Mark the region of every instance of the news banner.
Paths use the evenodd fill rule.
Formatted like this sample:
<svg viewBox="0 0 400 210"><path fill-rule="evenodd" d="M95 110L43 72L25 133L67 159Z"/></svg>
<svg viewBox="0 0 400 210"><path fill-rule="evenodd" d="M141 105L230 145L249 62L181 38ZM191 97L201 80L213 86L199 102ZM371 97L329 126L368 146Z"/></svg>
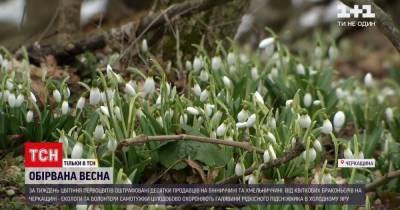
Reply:
<svg viewBox="0 0 400 210"><path fill-rule="evenodd" d="M294 184L258 184L252 185L230 184L157 184L150 185L138 184L114 184L115 180L114 172L112 167L101 167L97 159L71 159L63 158L62 143L25 143L25 196L28 203L34 204L153 204L176 205L194 204L217 205L242 205L259 204L263 205L274 204L335 204L364 205L366 197L364 186L355 184L347 185L316 185Z"/></svg>

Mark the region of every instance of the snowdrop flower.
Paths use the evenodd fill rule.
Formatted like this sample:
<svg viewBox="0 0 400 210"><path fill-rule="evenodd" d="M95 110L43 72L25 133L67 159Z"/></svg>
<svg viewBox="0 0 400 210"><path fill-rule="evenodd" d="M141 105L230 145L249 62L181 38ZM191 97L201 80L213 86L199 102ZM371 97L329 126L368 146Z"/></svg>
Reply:
<svg viewBox="0 0 400 210"><path fill-rule="evenodd" d="M316 151L321 152L322 152L322 146L319 140L316 140L313 142L313 146Z"/></svg>
<svg viewBox="0 0 400 210"><path fill-rule="evenodd" d="M270 156L271 160L273 160L277 159L277 158L274 148L273 149L272 145L269 145L268 149Z"/></svg>
<svg viewBox="0 0 400 210"><path fill-rule="evenodd" d="M251 70L251 76L253 80L257 80L259 77L258 73L258 69L255 67L254 66Z"/></svg>
<svg viewBox="0 0 400 210"><path fill-rule="evenodd" d="M236 59L236 57L234 53L230 52L231 53L228 53L227 57L227 61L228 65L232 66L235 65Z"/></svg>
<svg viewBox="0 0 400 210"><path fill-rule="evenodd" d="M393 120L393 109L389 107L388 106L385 110L385 116L387 121L392 122Z"/></svg>
<svg viewBox="0 0 400 210"><path fill-rule="evenodd" d="M222 112L218 110L219 111L215 112L211 119L212 126L213 125L218 125L220 122L223 114Z"/></svg>
<svg viewBox="0 0 400 210"><path fill-rule="evenodd" d="M297 64L296 69L296 73L300 75L305 75L306 71L305 73L305 68L303 64Z"/></svg>
<svg viewBox="0 0 400 210"><path fill-rule="evenodd" d="M186 125L187 124L187 120L188 120L187 114L184 114L180 116L180 125Z"/></svg>
<svg viewBox="0 0 400 210"><path fill-rule="evenodd" d="M104 128L101 124L98 124L95 128L94 133L93 131L93 136L96 140L100 140L104 138L105 135Z"/></svg>
<svg viewBox="0 0 400 210"><path fill-rule="evenodd" d="M223 76L223 81L224 85L228 88L230 88L232 84L231 85L231 81L227 76Z"/></svg>
<svg viewBox="0 0 400 210"><path fill-rule="evenodd" d="M9 91L13 91L12 90L14 86L14 84L12 80L11 79L7 79L6 82L6 87Z"/></svg>
<svg viewBox="0 0 400 210"><path fill-rule="evenodd" d="M192 63L190 61L186 61L185 66L186 70L189 71L192 69Z"/></svg>
<svg viewBox="0 0 400 210"><path fill-rule="evenodd" d="M345 122L345 115L343 111L338 111L334 116L333 122L334 126L336 132L339 132L343 126Z"/></svg>
<svg viewBox="0 0 400 210"><path fill-rule="evenodd" d="M238 122L243 122L247 121L249 114L249 113L246 108L244 108L238 113L237 118Z"/></svg>
<svg viewBox="0 0 400 210"><path fill-rule="evenodd" d="M329 57L331 61L335 60L338 56L338 51L336 47L334 46L330 46L328 51Z"/></svg>
<svg viewBox="0 0 400 210"><path fill-rule="evenodd" d="M236 123L236 128L243 128L247 127L247 122L240 122Z"/></svg>
<svg viewBox="0 0 400 210"><path fill-rule="evenodd" d="M84 97L80 97L78 100L76 107L76 109L78 109L82 110L84 108L85 104L85 98Z"/></svg>
<svg viewBox="0 0 400 210"><path fill-rule="evenodd" d="M202 91L200 95L200 100L201 102L205 102L208 98L209 94L207 89L206 89Z"/></svg>
<svg viewBox="0 0 400 210"><path fill-rule="evenodd" d="M187 107L186 111L190 114L192 115L196 115L194 116L199 115L199 112L196 108L192 107Z"/></svg>
<svg viewBox="0 0 400 210"><path fill-rule="evenodd" d="M110 153L113 153L116 149L118 145L117 146L117 142L115 138L111 137L110 137L107 144L107 148Z"/></svg>
<svg viewBox="0 0 400 210"><path fill-rule="evenodd" d="M236 67L234 66L230 66L229 68L229 72L231 75L236 73L237 71Z"/></svg>
<svg viewBox="0 0 400 210"><path fill-rule="evenodd" d="M306 108L307 107L311 106L312 102L313 102L312 99L312 95L310 93L306 93L304 96L303 101L304 104Z"/></svg>
<svg viewBox="0 0 400 210"><path fill-rule="evenodd" d="M206 82L209 80L209 76L207 71L206 70L202 70L200 73L199 78L201 81Z"/></svg>
<svg viewBox="0 0 400 210"><path fill-rule="evenodd" d="M71 93L69 88L67 86L65 90L65 95L66 99L69 99Z"/></svg>
<svg viewBox="0 0 400 210"><path fill-rule="evenodd" d="M52 93L53 95L54 100L58 103L60 103L62 98L61 93L56 89L52 91L54 92Z"/></svg>
<svg viewBox="0 0 400 210"><path fill-rule="evenodd" d="M205 113L209 118L212 114L213 110L215 106L216 105L209 104L205 104L205 108L204 111L205 109Z"/></svg>
<svg viewBox="0 0 400 210"><path fill-rule="evenodd" d="M267 38L263 40L259 43L259 48L264 49L274 44L275 39L273 38L275 37L271 37Z"/></svg>
<svg viewBox="0 0 400 210"><path fill-rule="evenodd" d="M321 59L323 56L323 52L320 46L317 46L314 51L314 53L316 57L316 58Z"/></svg>
<svg viewBox="0 0 400 210"><path fill-rule="evenodd" d="M69 142L67 137L62 133L59 139L58 140L59 143L62 143L63 147L63 150L65 155L68 154L69 150Z"/></svg>
<svg viewBox="0 0 400 210"><path fill-rule="evenodd" d="M100 106L100 110L105 116L110 117L110 114L107 106Z"/></svg>
<svg viewBox="0 0 400 210"><path fill-rule="evenodd" d="M372 73L367 73L364 78L364 82L365 86L369 87L373 86L374 82L373 78L371 74Z"/></svg>
<svg viewBox="0 0 400 210"><path fill-rule="evenodd" d="M154 92L155 90L155 82L153 78L154 77L147 77L144 83L143 87L143 91L145 95L148 95Z"/></svg>
<svg viewBox="0 0 400 210"><path fill-rule="evenodd" d="M257 91L254 93L254 96L255 100L262 104L264 104L264 100L260 93Z"/></svg>
<svg viewBox="0 0 400 210"><path fill-rule="evenodd" d="M148 52L148 44L146 39L143 39L142 41L141 48L142 52Z"/></svg>
<svg viewBox="0 0 400 210"><path fill-rule="evenodd" d="M13 93L9 93L11 94L8 94L8 98L7 98L9 106L12 108L16 107L16 98L14 94Z"/></svg>
<svg viewBox="0 0 400 210"><path fill-rule="evenodd" d="M336 92L336 96L340 99L347 97L349 95L349 91L345 90L343 90L343 89L339 87L340 88L337 88L335 92Z"/></svg>
<svg viewBox="0 0 400 210"><path fill-rule="evenodd" d="M33 103L36 103L37 101L36 97L33 92L30 92L30 98ZM0 96L0 98L1 98L1 97Z"/></svg>
<svg viewBox="0 0 400 210"><path fill-rule="evenodd" d="M306 129L310 127L311 123L311 119L309 115L307 114L305 115L301 115L299 119L298 118L298 122L300 126L300 127Z"/></svg>
<svg viewBox="0 0 400 210"><path fill-rule="evenodd" d="M113 100L115 91L109 88L104 92L101 92L101 101L105 103L107 102L107 97L109 101L112 101Z"/></svg>
<svg viewBox="0 0 400 210"><path fill-rule="evenodd" d="M359 150L358 155L356 153L354 156L355 159L364 159L364 154L361 150L360 152Z"/></svg>
<svg viewBox="0 0 400 210"><path fill-rule="evenodd" d="M276 127L276 120L273 116L272 119L271 117L267 123L267 127L273 129L277 128Z"/></svg>
<svg viewBox="0 0 400 210"><path fill-rule="evenodd" d="M328 173L325 173L322 175L321 184L332 184L332 180L333 180L332 176Z"/></svg>
<svg viewBox="0 0 400 210"><path fill-rule="evenodd" d="M201 88L199 84L195 84L192 88L193 93L197 96L200 97L202 91Z"/></svg>
<svg viewBox="0 0 400 210"><path fill-rule="evenodd" d="M117 105L114 109L114 112L117 119L121 121L123 120L123 118L121 110Z"/></svg>
<svg viewBox="0 0 400 210"><path fill-rule="evenodd" d="M203 62L201 58L197 57L195 57L193 63L193 69L196 73L197 72L201 70L203 66Z"/></svg>
<svg viewBox="0 0 400 210"><path fill-rule="evenodd" d="M309 148L308 153L308 160L309 162L313 162L316 158L317 154L316 155L316 150L313 148ZM306 160L307 156L307 151L305 151L304 150L303 155L304 160Z"/></svg>
<svg viewBox="0 0 400 210"><path fill-rule="evenodd" d="M344 151L343 154L345 159L354 159L354 157L352 151L351 152L350 148L347 147Z"/></svg>
<svg viewBox="0 0 400 210"><path fill-rule="evenodd" d="M215 71L219 70L220 68L221 70L222 65L222 61L220 57L213 57L211 63L212 69Z"/></svg>
<svg viewBox="0 0 400 210"><path fill-rule="evenodd" d="M33 121L33 112L30 110L29 110L26 115L26 122L29 123Z"/></svg>
<svg viewBox="0 0 400 210"><path fill-rule="evenodd" d="M92 105L97 105L101 100L101 94L99 88L96 87L92 87L90 91L89 98L89 103Z"/></svg>
<svg viewBox="0 0 400 210"><path fill-rule="evenodd" d="M16 99L15 103L15 107L20 107L21 106L25 99L23 95L21 94L19 94Z"/></svg>
<svg viewBox="0 0 400 210"><path fill-rule="evenodd" d="M270 155L268 150L265 150L263 154L263 162L266 163L270 161Z"/></svg>
<svg viewBox="0 0 400 210"><path fill-rule="evenodd" d="M293 99L290 99L286 101L285 104L286 107L291 107L293 103Z"/></svg>
<svg viewBox="0 0 400 210"><path fill-rule="evenodd" d="M314 106L319 106L321 103L321 101L319 100L314 100L313 103Z"/></svg>
<svg viewBox="0 0 400 210"><path fill-rule="evenodd" d="M130 83L126 83L125 86L125 93L126 93L131 96L135 96L136 94L136 92L134 88Z"/></svg>
<svg viewBox="0 0 400 210"><path fill-rule="evenodd" d="M247 128L253 127L256 121L256 115L254 114L252 114L248 119L246 123Z"/></svg>
<svg viewBox="0 0 400 210"><path fill-rule="evenodd" d="M246 64L249 62L249 58L246 54L242 53L241 55L240 53L240 59L241 63Z"/></svg>
<svg viewBox="0 0 400 210"><path fill-rule="evenodd" d="M223 123L217 128L216 133L216 135L219 137L224 136L227 129L226 125L227 124Z"/></svg>
<svg viewBox="0 0 400 210"><path fill-rule="evenodd" d="M268 132L267 137L267 139L273 143L273 144L277 144L277 142L275 136L270 132Z"/></svg>
<svg viewBox="0 0 400 210"><path fill-rule="evenodd" d="M156 119L156 120L159 124L162 128L163 126L163 120L161 116L158 116Z"/></svg>
<svg viewBox="0 0 400 210"><path fill-rule="evenodd" d="M161 95L159 95L156 100L156 105L160 105L162 101L162 99Z"/></svg>
<svg viewBox="0 0 400 210"><path fill-rule="evenodd" d="M322 133L326 134L330 134L331 133L333 128L332 124L329 119L326 119L326 121L325 119L321 128Z"/></svg>
<svg viewBox="0 0 400 210"><path fill-rule="evenodd" d="M250 176L249 174L248 183L249 184L257 184L258 182L257 183L257 179L252 173Z"/></svg>
<svg viewBox="0 0 400 210"><path fill-rule="evenodd" d="M71 158L74 159L80 159L82 157L83 151L83 144L78 140L74 146L71 153Z"/></svg>
<svg viewBox="0 0 400 210"><path fill-rule="evenodd" d="M67 101L63 101L61 108L61 112L63 116L64 115L68 114L69 110L69 105Z"/></svg>
<svg viewBox="0 0 400 210"><path fill-rule="evenodd" d="M238 176L242 176L244 174L245 170L244 166L243 166L239 163L238 162L235 166L235 175Z"/></svg>

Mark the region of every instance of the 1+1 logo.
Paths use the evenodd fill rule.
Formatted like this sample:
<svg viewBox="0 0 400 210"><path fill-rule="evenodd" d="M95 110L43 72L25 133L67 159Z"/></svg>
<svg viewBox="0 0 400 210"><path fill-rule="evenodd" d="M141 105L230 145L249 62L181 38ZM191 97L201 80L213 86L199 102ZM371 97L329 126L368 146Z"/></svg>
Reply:
<svg viewBox="0 0 400 210"><path fill-rule="evenodd" d="M372 10L372 6L370 5L354 5L352 9L344 4L339 4L338 7L339 11L337 15L338 21L338 25L344 27L342 26L347 26L351 27L358 26L362 27L375 26L375 20L372 21L364 19L373 19L375 18L375 14ZM349 18L353 18L357 19L361 18L364 20L340 20L343 19L351 19Z"/></svg>

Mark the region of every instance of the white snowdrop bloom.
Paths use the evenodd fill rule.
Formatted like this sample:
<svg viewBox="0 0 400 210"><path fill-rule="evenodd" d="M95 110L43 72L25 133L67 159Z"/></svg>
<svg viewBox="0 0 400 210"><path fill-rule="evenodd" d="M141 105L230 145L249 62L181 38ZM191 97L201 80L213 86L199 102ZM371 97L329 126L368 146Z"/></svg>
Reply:
<svg viewBox="0 0 400 210"><path fill-rule="evenodd" d="M113 101L115 93L115 91L109 88L104 92L101 92L101 101L104 103L108 102L107 101L107 97L109 101Z"/></svg>
<svg viewBox="0 0 400 210"><path fill-rule="evenodd" d="M227 61L228 65L232 66L235 65L236 61L236 57L234 53L230 52L231 53L228 53L227 57Z"/></svg>
<svg viewBox="0 0 400 210"><path fill-rule="evenodd" d="M335 113L333 120L333 124L336 132L339 132L343 126L345 122L345 115L343 111L339 111Z"/></svg>
<svg viewBox="0 0 400 210"><path fill-rule="evenodd" d="M291 140L291 144L292 148L294 148L296 144L296 138L293 137Z"/></svg>
<svg viewBox="0 0 400 210"><path fill-rule="evenodd" d="M220 57L213 57L211 63L212 70L217 71L220 69L221 69L222 65L222 61Z"/></svg>
<svg viewBox="0 0 400 210"><path fill-rule="evenodd" d="M321 47L319 46L318 46L314 49L314 53L316 57L316 58L321 59L323 56L323 51Z"/></svg>
<svg viewBox="0 0 400 210"><path fill-rule="evenodd" d="M78 100L77 103L76 108L82 110L83 109L85 105L85 101L86 99L85 98L81 96Z"/></svg>
<svg viewBox="0 0 400 210"><path fill-rule="evenodd" d="M245 173L245 169L243 165L242 167L242 164L238 163L235 165L235 175L237 176L241 176Z"/></svg>
<svg viewBox="0 0 400 210"><path fill-rule="evenodd" d="M322 152L322 146L319 140L315 140L313 143L313 145L314 149L318 152Z"/></svg>
<svg viewBox="0 0 400 210"><path fill-rule="evenodd" d="M162 128L163 126L163 120L161 116L158 116L156 119L156 120L159 124Z"/></svg>
<svg viewBox="0 0 400 210"><path fill-rule="evenodd" d="M89 98L89 102L91 105L95 105L99 103L101 100L101 94L99 88L95 87L92 87L90 91Z"/></svg>
<svg viewBox="0 0 400 210"><path fill-rule="evenodd" d="M305 75L306 73L305 68L303 64L297 64L296 69L296 73L300 75Z"/></svg>
<svg viewBox="0 0 400 210"><path fill-rule="evenodd" d="M298 120L298 122L300 127L305 129L310 127L311 123L311 119L309 115L307 114L303 115L301 115Z"/></svg>
<svg viewBox="0 0 400 210"><path fill-rule="evenodd" d="M193 93L197 96L200 97L202 91L201 88L199 84L195 84L192 88Z"/></svg>
<svg viewBox="0 0 400 210"><path fill-rule="evenodd" d="M254 93L254 96L255 100L262 104L264 104L264 100L260 93L257 91Z"/></svg>
<svg viewBox="0 0 400 210"><path fill-rule="evenodd" d="M225 86L225 87L230 88L232 84L230 79L226 76L223 76L223 82Z"/></svg>
<svg viewBox="0 0 400 210"><path fill-rule="evenodd" d="M213 130L210 134L210 138L215 139L217 138L215 130L214 132Z"/></svg>
<svg viewBox="0 0 400 210"><path fill-rule="evenodd" d="M61 108L61 112L63 116L64 115L68 114L69 110L69 105L67 101L63 101Z"/></svg>
<svg viewBox="0 0 400 210"><path fill-rule="evenodd" d="M240 59L241 63L246 64L249 62L249 58L246 54L242 53L241 55L240 53Z"/></svg>
<svg viewBox="0 0 400 210"><path fill-rule="evenodd" d="M243 122L247 121L249 115L249 111L248 113L247 109L244 108L238 113L237 118L238 122Z"/></svg>
<svg viewBox="0 0 400 210"><path fill-rule="evenodd" d="M335 61L338 56L338 51L336 47L334 46L330 46L328 51L329 57L329 59L333 61L334 59Z"/></svg>
<svg viewBox="0 0 400 210"><path fill-rule="evenodd" d="M71 158L74 159L80 159L82 157L83 151L83 144L79 141L77 141L72 150L71 154Z"/></svg>
<svg viewBox="0 0 400 210"><path fill-rule="evenodd" d="M265 150L263 154L263 162L266 163L270 161L270 155L268 150Z"/></svg>
<svg viewBox="0 0 400 210"><path fill-rule="evenodd" d="M340 99L347 97L349 95L349 91L345 90L341 89L343 88L337 87L335 93L336 91L336 96Z"/></svg>
<svg viewBox="0 0 400 210"><path fill-rule="evenodd" d="M64 154L68 154L69 150L69 142L67 137L63 134L61 134L60 139L59 137L58 142L63 144L63 150Z"/></svg>
<svg viewBox="0 0 400 210"><path fill-rule="evenodd" d="M26 122L29 123L33 121L33 112L30 110L29 110L26 115Z"/></svg>
<svg viewBox="0 0 400 210"><path fill-rule="evenodd" d="M104 138L105 134L104 127L100 124L98 124L95 128L94 133L93 131L93 136L96 140L100 140Z"/></svg>
<svg viewBox="0 0 400 210"><path fill-rule="evenodd" d="M159 95L156 100L156 105L160 105L162 101L162 99L161 95Z"/></svg>
<svg viewBox="0 0 400 210"><path fill-rule="evenodd" d="M268 37L270 38L263 39L259 44L259 48L264 49L274 44L275 38L273 37Z"/></svg>
<svg viewBox="0 0 400 210"><path fill-rule="evenodd" d="M1 64L0 68L7 72L7 71L11 69L11 66L9 61L5 59L4 59L2 63Z"/></svg>
<svg viewBox="0 0 400 210"><path fill-rule="evenodd" d="M293 103L293 99L290 99L286 101L285 104L286 107L291 107Z"/></svg>
<svg viewBox="0 0 400 210"><path fill-rule="evenodd" d="M237 70L236 66L230 66L229 69L229 73L232 75L236 73L237 71Z"/></svg>
<svg viewBox="0 0 400 210"><path fill-rule="evenodd" d="M110 117L110 115L109 110L107 106L100 106L100 110L105 116Z"/></svg>
<svg viewBox="0 0 400 210"><path fill-rule="evenodd" d="M225 123L221 123L221 125L217 128L216 133L217 137L219 137L224 136L227 129L227 128Z"/></svg>
<svg viewBox="0 0 400 210"><path fill-rule="evenodd" d="M193 115L199 115L199 112L196 108L192 107L187 107L186 111L190 114Z"/></svg>
<svg viewBox="0 0 400 210"><path fill-rule="evenodd" d="M141 48L142 52L148 52L148 44L146 39L143 39L142 41Z"/></svg>
<svg viewBox="0 0 400 210"><path fill-rule="evenodd" d="M135 96L136 94L136 92L134 88L130 83L126 83L125 86L125 93L126 93L130 96Z"/></svg>
<svg viewBox="0 0 400 210"><path fill-rule="evenodd" d="M180 116L180 124L182 125L186 125L187 124L187 120L188 120L187 114L184 114Z"/></svg>
<svg viewBox="0 0 400 210"><path fill-rule="evenodd" d="M6 88L10 91L12 91L13 87L14 89L14 84L12 80L11 79L7 79L6 82Z"/></svg>
<svg viewBox="0 0 400 210"><path fill-rule="evenodd" d="M15 103L15 107L20 107L25 100L24 96L21 94L19 94L16 99Z"/></svg>
<svg viewBox="0 0 400 210"><path fill-rule="evenodd" d="M12 108L16 107L16 98L14 94L13 93L9 93L7 98L9 106Z"/></svg>
<svg viewBox="0 0 400 210"><path fill-rule="evenodd" d="M314 106L319 106L321 103L321 101L319 100L314 100L313 103Z"/></svg>
<svg viewBox="0 0 400 210"><path fill-rule="evenodd" d="M252 173L250 176L249 174L248 183L249 184L257 184L258 182L257 183L257 179Z"/></svg>
<svg viewBox="0 0 400 210"><path fill-rule="evenodd" d="M131 180L127 177L126 176L125 174L125 179L123 178L122 184L128 185L132 185L132 184Z"/></svg>
<svg viewBox="0 0 400 210"><path fill-rule="evenodd" d="M154 77L147 77L144 83L143 87L143 91L145 95L148 95L154 92L155 90L155 82L153 78Z"/></svg>
<svg viewBox="0 0 400 210"><path fill-rule="evenodd" d="M247 128L253 127L256 121L256 114L251 114L253 115L250 115L246 123Z"/></svg>
<svg viewBox="0 0 400 210"><path fill-rule="evenodd" d="M332 182L333 178L332 178L331 174L327 173L325 173L322 175L321 184L332 184Z"/></svg>
<svg viewBox="0 0 400 210"><path fill-rule="evenodd" d="M59 90L55 89L54 91L53 89L53 94L52 92L54 100L58 103L60 103L62 99L61 92L60 94Z"/></svg>
<svg viewBox="0 0 400 210"><path fill-rule="evenodd" d="M267 127L272 129L276 129L276 119L273 117L269 119L267 123Z"/></svg>
<svg viewBox="0 0 400 210"><path fill-rule="evenodd" d="M196 72L200 71L203 67L203 62L201 58L199 57L195 57L193 63L193 70Z"/></svg>
<svg viewBox="0 0 400 210"><path fill-rule="evenodd" d="M71 93L69 87L66 87L65 91L65 95L66 99L69 99Z"/></svg>
<svg viewBox="0 0 400 210"><path fill-rule="evenodd" d="M121 121L123 120L123 118L121 110L117 105L114 109L114 112L117 119Z"/></svg>
<svg viewBox="0 0 400 210"><path fill-rule="evenodd" d="M203 102L204 102L208 99L209 93L207 89L206 89L202 91L200 95L200 101Z"/></svg>
<svg viewBox="0 0 400 210"><path fill-rule="evenodd" d="M33 92L30 92L30 100L34 103L38 102L37 101L37 99ZM1 99L1 95L0 97Z"/></svg>
<svg viewBox="0 0 400 210"><path fill-rule="evenodd" d="M387 121L392 122L394 118L393 117L393 109L389 107L388 106L385 110L385 116Z"/></svg>
<svg viewBox="0 0 400 210"><path fill-rule="evenodd" d="M308 160L309 162L313 162L316 158L317 154L315 149L313 148L309 148L308 153ZM304 150L303 155L304 160L306 160L307 156L307 151L305 151Z"/></svg>
<svg viewBox="0 0 400 210"><path fill-rule="evenodd" d="M267 135L267 139L274 144L278 144L277 143L275 136L270 132L268 132Z"/></svg>
<svg viewBox="0 0 400 210"><path fill-rule="evenodd" d="M243 128L247 127L247 122L240 122L236 123L236 128Z"/></svg>
<svg viewBox="0 0 400 210"><path fill-rule="evenodd" d="M202 70L200 73L199 78L201 81L206 82L209 80L209 75L207 71L206 70Z"/></svg>
<svg viewBox="0 0 400 210"><path fill-rule="evenodd" d="M255 67L254 66L251 70L251 76L253 80L257 80L259 77L258 73L258 69Z"/></svg>
<svg viewBox="0 0 400 210"><path fill-rule="evenodd" d="M354 159L354 157L352 151L351 152L350 148L346 148L343 153L345 159Z"/></svg>
<svg viewBox="0 0 400 210"><path fill-rule="evenodd" d="M359 150L358 155L356 153L354 156L355 159L364 159L364 154L361 150L360 152Z"/></svg>
<svg viewBox="0 0 400 210"><path fill-rule="evenodd" d="M327 119L323 121L323 124L321 128L322 133L326 134L330 134L332 132L333 128L332 124L329 119Z"/></svg>
<svg viewBox="0 0 400 210"><path fill-rule="evenodd" d="M205 113L209 118L212 114L213 110L215 107L215 105L211 104L205 104L205 108L204 111L205 109Z"/></svg>
<svg viewBox="0 0 400 210"><path fill-rule="evenodd" d="M215 112L211 119L211 123L214 125L218 125L220 122L222 118L223 113L222 112L218 110L219 111Z"/></svg>
<svg viewBox="0 0 400 210"><path fill-rule="evenodd" d="M374 85L374 81L371 73L367 73L364 78L364 82L365 86L370 87Z"/></svg>
<svg viewBox="0 0 400 210"><path fill-rule="evenodd" d="M277 159L277 157L274 149L272 145L269 145L268 149L270 156L271 160L273 160Z"/></svg>
<svg viewBox="0 0 400 210"><path fill-rule="evenodd" d="M112 137L110 137L107 143L107 150L111 153L113 153L116 149L118 145L116 139Z"/></svg>
<svg viewBox="0 0 400 210"><path fill-rule="evenodd" d="M312 95L309 93L307 93L304 95L303 102L306 107L310 107L313 101L312 100Z"/></svg>
<svg viewBox="0 0 400 210"><path fill-rule="evenodd" d="M395 95L395 91L391 88L386 86L386 88L385 86L382 90L382 94L385 96L391 96Z"/></svg>
<svg viewBox="0 0 400 210"><path fill-rule="evenodd" d="M110 64L107 64L106 69L106 74L108 77L112 77L113 75L113 70Z"/></svg>
<svg viewBox="0 0 400 210"><path fill-rule="evenodd" d="M190 71L192 68L192 63L190 61L186 61L185 63L185 67L187 71Z"/></svg>

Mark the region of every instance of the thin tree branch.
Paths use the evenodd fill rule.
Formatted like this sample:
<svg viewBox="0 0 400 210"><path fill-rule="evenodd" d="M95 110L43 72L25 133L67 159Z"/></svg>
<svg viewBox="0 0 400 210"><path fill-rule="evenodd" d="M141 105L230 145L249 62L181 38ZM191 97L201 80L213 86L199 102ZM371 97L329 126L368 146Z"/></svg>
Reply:
<svg viewBox="0 0 400 210"><path fill-rule="evenodd" d="M369 0L341 0L343 3L349 6L353 6L355 4L367 4L371 5L373 13L374 11L378 25L384 35L389 39L398 52L400 52L400 31L393 21L392 17L385 12L376 4L373 1Z"/></svg>
<svg viewBox="0 0 400 210"><path fill-rule="evenodd" d="M380 186L386 184L393 179L400 177L400 170L396 170L398 171L394 171L390 172L382 177L379 178L373 181L372 183L366 184L365 188L367 192L369 192L373 191Z"/></svg>
<svg viewBox="0 0 400 210"><path fill-rule="evenodd" d="M265 170L273 167L277 167L286 163L302 154L303 151L305 151L305 147L301 140L297 140L294 148L284 153L282 157L270 161L261 165L261 170ZM242 177L243 176L238 176L234 175L234 176L229 177L217 183L219 184L223 184L234 183ZM248 175L253 173L253 172L259 168L260 167L254 167L254 166L245 170L245 171L244 175Z"/></svg>
<svg viewBox="0 0 400 210"><path fill-rule="evenodd" d="M215 144L228 146L240 148L250 152L254 151L258 153L263 154L264 150L261 149L253 146L248 142L239 142L228 140L223 140L205 137L191 135L182 134L178 135L170 135L154 136L150 136L140 135L136 137L129 139L124 140L120 142L118 147L120 148L125 146L140 145L150 142L154 142L155 141L159 142L172 141L193 141L205 143Z"/></svg>

